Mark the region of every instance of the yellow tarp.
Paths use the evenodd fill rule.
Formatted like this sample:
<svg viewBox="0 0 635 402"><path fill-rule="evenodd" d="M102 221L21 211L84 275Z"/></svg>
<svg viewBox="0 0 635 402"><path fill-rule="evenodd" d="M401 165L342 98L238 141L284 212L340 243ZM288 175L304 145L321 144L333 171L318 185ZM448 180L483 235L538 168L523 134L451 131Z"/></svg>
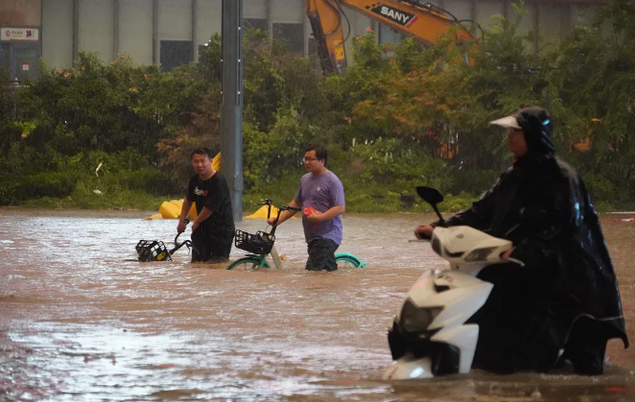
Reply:
<svg viewBox="0 0 635 402"><path fill-rule="evenodd" d="M248 216L246 216L246 218L253 219L267 219L268 210L268 206L264 205L255 212L252 214ZM279 209L272 205L271 210L271 216L275 217L276 215L277 217L278 210Z"/></svg>
<svg viewBox="0 0 635 402"><path fill-rule="evenodd" d="M166 201L162 203L159 209L159 213L144 219L148 220L159 219L177 219L180 214L183 204L183 200L172 200L170 201ZM193 202L189 212L190 219L194 219L197 215L195 202L194 204Z"/></svg>
<svg viewBox="0 0 635 402"><path fill-rule="evenodd" d="M173 200L169 201L166 201L162 203L159 209L159 213L163 219L178 219L182 209L183 205L183 200ZM192 203L189 213L191 219L193 219L197 216L195 203Z"/></svg>
<svg viewBox="0 0 635 402"><path fill-rule="evenodd" d="M267 219L268 210L268 206L264 205L251 215L245 217L245 218L254 219ZM278 213L278 208L272 205L271 210L271 217L276 217ZM294 215L291 219L297 219Z"/></svg>
<svg viewBox="0 0 635 402"><path fill-rule="evenodd" d="M219 153L213 158L212 163L212 167L216 170L220 171L221 169L221 154Z"/></svg>

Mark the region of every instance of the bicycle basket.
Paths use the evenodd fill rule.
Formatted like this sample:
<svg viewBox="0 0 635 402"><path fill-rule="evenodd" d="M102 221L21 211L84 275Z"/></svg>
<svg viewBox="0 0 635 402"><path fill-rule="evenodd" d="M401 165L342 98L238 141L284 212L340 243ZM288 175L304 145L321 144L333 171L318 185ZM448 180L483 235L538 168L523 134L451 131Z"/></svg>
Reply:
<svg viewBox="0 0 635 402"><path fill-rule="evenodd" d="M139 261L143 262L158 261L170 261L171 257L165 245L162 241L150 240L140 240L137 245L136 249Z"/></svg>
<svg viewBox="0 0 635 402"><path fill-rule="evenodd" d="M266 254L270 253L275 241L275 236L259 230L256 234L251 234L240 230L236 230L235 235L235 246L240 249L256 254Z"/></svg>

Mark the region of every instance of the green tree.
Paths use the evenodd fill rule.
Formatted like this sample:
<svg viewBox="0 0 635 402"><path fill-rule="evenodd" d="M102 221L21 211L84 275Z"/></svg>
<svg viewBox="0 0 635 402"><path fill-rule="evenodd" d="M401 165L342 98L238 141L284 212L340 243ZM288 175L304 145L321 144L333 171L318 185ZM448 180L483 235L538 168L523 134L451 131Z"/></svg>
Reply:
<svg viewBox="0 0 635 402"><path fill-rule="evenodd" d="M635 7L624 0L617 0L598 10L591 26L574 28L559 50L556 67L553 71L553 80L560 89L561 100L579 120L578 125L572 125L563 141L571 150L574 143L590 135L591 146L587 153L572 154L583 172L589 174L591 187L599 193L612 194L611 200L624 203L632 200L635 195L635 120Z"/></svg>

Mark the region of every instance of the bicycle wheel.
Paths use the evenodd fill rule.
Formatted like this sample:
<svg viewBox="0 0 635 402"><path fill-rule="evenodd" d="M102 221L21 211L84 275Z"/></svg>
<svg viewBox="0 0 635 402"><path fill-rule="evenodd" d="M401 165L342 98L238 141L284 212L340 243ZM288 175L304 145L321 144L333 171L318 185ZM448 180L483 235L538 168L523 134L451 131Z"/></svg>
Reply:
<svg viewBox="0 0 635 402"><path fill-rule="evenodd" d="M361 261L359 258L352 254L348 253L339 253L335 255L336 262L343 263L345 267L349 267L362 268L366 267L366 263Z"/></svg>
<svg viewBox="0 0 635 402"><path fill-rule="evenodd" d="M249 256L247 257L243 257L237 260L230 264L227 270L234 270L236 269L246 271L252 271L259 268L266 268L270 267L268 263L265 258L262 258Z"/></svg>

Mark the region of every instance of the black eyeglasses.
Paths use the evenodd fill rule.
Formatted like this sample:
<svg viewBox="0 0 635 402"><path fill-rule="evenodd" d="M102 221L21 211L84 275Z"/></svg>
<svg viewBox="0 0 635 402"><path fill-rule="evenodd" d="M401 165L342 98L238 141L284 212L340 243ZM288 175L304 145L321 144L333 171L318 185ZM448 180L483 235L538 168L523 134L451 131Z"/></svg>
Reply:
<svg viewBox="0 0 635 402"><path fill-rule="evenodd" d="M302 159L303 163L314 161L315 160L319 160L316 158L307 158L305 157Z"/></svg>

